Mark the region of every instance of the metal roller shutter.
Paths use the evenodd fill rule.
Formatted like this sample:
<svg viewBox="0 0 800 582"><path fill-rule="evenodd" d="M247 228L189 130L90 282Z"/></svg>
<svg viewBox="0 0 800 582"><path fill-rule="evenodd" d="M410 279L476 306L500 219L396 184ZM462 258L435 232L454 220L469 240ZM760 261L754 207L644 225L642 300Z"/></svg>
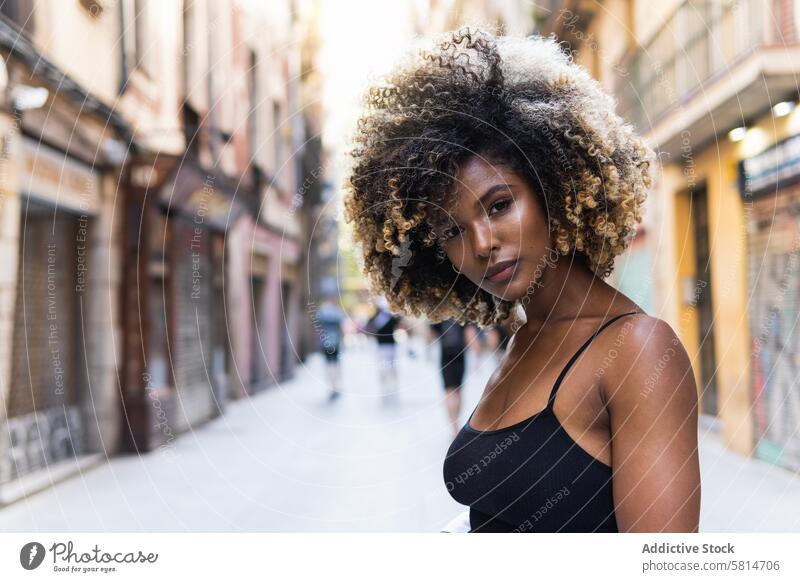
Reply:
<svg viewBox="0 0 800 582"><path fill-rule="evenodd" d="M213 362L214 344L212 318L213 305L210 232L181 217L168 219L173 233L173 255L172 259L174 328L171 336L174 340L173 355L174 376L176 386L175 425L179 432L213 416Z"/></svg>
<svg viewBox="0 0 800 582"><path fill-rule="evenodd" d="M51 207L27 201L23 203L12 358L12 385L7 402L9 445L0 463L0 482L5 482L53 463L82 453L84 448L84 433L79 404L86 387L82 355L77 295L75 289L77 260L76 250L77 217Z"/></svg>

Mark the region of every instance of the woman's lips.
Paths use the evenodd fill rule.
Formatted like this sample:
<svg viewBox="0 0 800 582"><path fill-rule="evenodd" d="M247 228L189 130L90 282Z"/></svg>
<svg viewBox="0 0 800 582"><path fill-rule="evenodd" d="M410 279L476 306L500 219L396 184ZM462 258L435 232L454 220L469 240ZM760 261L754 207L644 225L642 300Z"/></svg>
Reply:
<svg viewBox="0 0 800 582"><path fill-rule="evenodd" d="M512 262L506 267L500 271L490 276L486 277L486 279L494 283L498 283L503 282L508 280L514 275L515 269L517 265L517 261Z"/></svg>

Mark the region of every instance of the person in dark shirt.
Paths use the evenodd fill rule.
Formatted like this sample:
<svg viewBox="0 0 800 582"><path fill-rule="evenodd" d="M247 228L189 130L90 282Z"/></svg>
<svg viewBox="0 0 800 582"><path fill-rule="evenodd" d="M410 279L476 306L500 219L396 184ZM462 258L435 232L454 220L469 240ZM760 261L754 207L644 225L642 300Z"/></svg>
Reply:
<svg viewBox="0 0 800 582"><path fill-rule="evenodd" d="M339 360L342 335L341 327L343 318L342 311L333 300L326 299L321 306L318 313L318 320L321 328L320 343L326 359L326 371L330 388L329 400L334 401L341 395L341 368Z"/></svg>
<svg viewBox="0 0 800 582"><path fill-rule="evenodd" d="M377 310L367 324L367 331L376 338L378 346L378 357L379 375L384 401L397 396L398 382L396 360L396 341L393 333L401 326L401 318L391 313L385 300L378 300L376 304Z"/></svg>
<svg viewBox="0 0 800 582"><path fill-rule="evenodd" d="M436 335L441 349L440 366L445 392L445 404L454 437L457 434L460 426L459 421L462 399L461 391L465 369L466 343L465 328L452 319L430 325Z"/></svg>

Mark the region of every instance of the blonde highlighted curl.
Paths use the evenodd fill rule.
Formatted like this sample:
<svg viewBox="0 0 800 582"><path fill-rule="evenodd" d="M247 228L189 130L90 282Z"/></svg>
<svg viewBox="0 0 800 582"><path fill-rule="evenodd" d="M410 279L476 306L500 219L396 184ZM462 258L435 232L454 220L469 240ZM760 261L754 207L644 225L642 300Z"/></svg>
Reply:
<svg viewBox="0 0 800 582"><path fill-rule="evenodd" d="M650 168L655 154L614 111L614 102L583 68L572 62L554 39L541 37L496 37L483 30L468 27L445 34L431 47L414 50L388 75L374 83L366 93L351 152L352 166L345 188L345 220L353 225L354 238L363 257L363 271L374 293L385 295L392 311L435 321L452 318L484 327L507 319L514 303L497 298L454 271L442 250L440 234L452 223L448 213L455 200L454 177L464 162L476 154L510 166L529 183L546 209L551 241L558 253L579 255L597 276L606 277L612 272L615 257L626 249L641 218L641 207L652 184Z"/></svg>

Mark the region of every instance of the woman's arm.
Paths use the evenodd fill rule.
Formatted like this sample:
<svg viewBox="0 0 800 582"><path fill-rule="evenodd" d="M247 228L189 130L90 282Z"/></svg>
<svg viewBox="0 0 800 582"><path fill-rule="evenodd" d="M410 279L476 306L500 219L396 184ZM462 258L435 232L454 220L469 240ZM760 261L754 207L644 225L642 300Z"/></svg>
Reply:
<svg viewBox="0 0 800 582"><path fill-rule="evenodd" d="M617 523L620 531L639 532L697 532L699 525L700 497L700 477L697 443L698 406L696 385L689 358L683 346L670 326L662 320L650 317L637 317L634 326L617 352L621 361L610 370L602 389L610 416L614 500Z"/></svg>

